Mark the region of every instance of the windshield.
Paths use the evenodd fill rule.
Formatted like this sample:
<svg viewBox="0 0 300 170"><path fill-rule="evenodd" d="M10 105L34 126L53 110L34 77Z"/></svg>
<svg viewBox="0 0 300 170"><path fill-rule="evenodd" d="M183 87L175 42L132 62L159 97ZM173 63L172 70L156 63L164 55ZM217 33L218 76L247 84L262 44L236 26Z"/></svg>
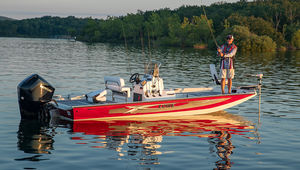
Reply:
<svg viewBox="0 0 300 170"><path fill-rule="evenodd" d="M158 77L159 75L159 69L161 65L161 63L157 61L148 61L150 62L146 63L145 64L144 70L145 74L149 74L155 76L153 77Z"/></svg>

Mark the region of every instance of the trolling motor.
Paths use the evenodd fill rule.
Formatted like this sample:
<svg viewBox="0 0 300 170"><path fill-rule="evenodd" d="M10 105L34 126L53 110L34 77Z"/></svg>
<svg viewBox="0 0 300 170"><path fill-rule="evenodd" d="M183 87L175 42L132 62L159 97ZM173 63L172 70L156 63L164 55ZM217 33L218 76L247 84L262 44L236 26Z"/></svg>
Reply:
<svg viewBox="0 0 300 170"><path fill-rule="evenodd" d="M18 95L18 99L21 117L23 119L35 119L39 118L39 114L41 111L43 107L43 105L51 101L55 90L55 88L50 85L47 81L40 76L36 74L32 74L25 79L21 82L19 84L17 87Z"/></svg>

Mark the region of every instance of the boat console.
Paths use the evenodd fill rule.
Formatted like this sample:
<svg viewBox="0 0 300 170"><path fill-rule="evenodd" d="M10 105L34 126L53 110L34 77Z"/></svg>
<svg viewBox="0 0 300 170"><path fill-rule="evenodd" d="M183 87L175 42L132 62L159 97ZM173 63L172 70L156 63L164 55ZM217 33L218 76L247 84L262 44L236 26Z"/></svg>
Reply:
<svg viewBox="0 0 300 170"><path fill-rule="evenodd" d="M175 91L171 90L164 89L163 79L159 75L159 71L160 63L149 64L148 62L145 69L145 74L134 73L130 78L129 81L133 85L132 88L125 86L125 82L123 78L112 76L104 76L105 90L99 90L86 94L85 96L88 102L93 103L101 103L110 101L113 102L119 102L120 97L126 101L124 102L131 101L129 102L144 101L149 101L167 99L172 98L176 98ZM107 98L108 93L108 89L111 93L111 97ZM116 98L118 95L118 101Z"/></svg>
<svg viewBox="0 0 300 170"><path fill-rule="evenodd" d="M158 62L149 62L145 67L145 74L141 74L137 73L133 74L130 78L130 83L133 83L133 101L146 101L165 98L176 97L174 91L172 93L167 90L164 89L163 79L159 76L159 68L161 64ZM142 76L142 78L139 77Z"/></svg>

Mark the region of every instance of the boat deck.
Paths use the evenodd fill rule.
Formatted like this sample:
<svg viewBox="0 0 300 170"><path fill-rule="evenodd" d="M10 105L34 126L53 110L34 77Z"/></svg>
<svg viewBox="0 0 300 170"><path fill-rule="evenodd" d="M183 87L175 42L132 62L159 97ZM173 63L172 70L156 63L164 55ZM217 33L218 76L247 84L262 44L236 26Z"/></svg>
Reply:
<svg viewBox="0 0 300 170"><path fill-rule="evenodd" d="M57 101L57 103L73 107L74 106L81 106L96 105L101 105L111 103L115 103L117 102L109 101L94 103L90 102L85 99L78 99L76 100L61 100Z"/></svg>
<svg viewBox="0 0 300 170"><path fill-rule="evenodd" d="M212 91L209 91L205 92L196 92L184 93L181 95L186 95L192 97L208 96L217 95L221 95L221 93L219 92Z"/></svg>
<svg viewBox="0 0 300 170"><path fill-rule="evenodd" d="M74 100L58 100L57 103L65 106L72 107L82 106L99 105L111 104L116 103L127 103L132 102L132 99L127 101L127 102L123 100L119 101L106 100L105 102L98 102L96 103L90 102L85 99L78 99ZM176 95L175 99L183 98L187 98L198 97L205 96L222 95L218 92L208 91L210 92L200 92L182 93L176 94ZM175 98L171 98L169 99L173 99ZM153 96L152 98L154 98Z"/></svg>

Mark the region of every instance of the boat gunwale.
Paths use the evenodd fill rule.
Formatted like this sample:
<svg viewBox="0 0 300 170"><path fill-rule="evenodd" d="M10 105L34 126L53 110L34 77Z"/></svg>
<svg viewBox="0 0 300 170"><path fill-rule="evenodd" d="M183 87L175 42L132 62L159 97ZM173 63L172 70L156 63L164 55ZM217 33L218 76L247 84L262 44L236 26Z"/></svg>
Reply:
<svg viewBox="0 0 300 170"><path fill-rule="evenodd" d="M87 105L82 105L72 106L64 104L59 102L60 100L56 101L61 105L62 105L70 107L70 109L65 109L60 107L56 107L59 109L66 110L72 110L76 108L80 108L97 107L108 106L119 105L130 104L128 105L137 104L142 104L147 103L160 102L175 101L182 100L186 100L202 98L211 97L231 96L244 95L248 94L249 95L253 94L254 96L258 94L257 93L254 89L254 91L250 91L245 93L241 93L227 94L214 95L204 96L199 96L183 98L165 99L159 100L143 101L129 102L125 102L107 103L99 104L101 103L95 103ZM187 94L187 93L183 93L183 94ZM66 100L62 100L60 101L64 101ZM191 93L189 93L189 94L193 94ZM76 101L75 99L74 101Z"/></svg>

